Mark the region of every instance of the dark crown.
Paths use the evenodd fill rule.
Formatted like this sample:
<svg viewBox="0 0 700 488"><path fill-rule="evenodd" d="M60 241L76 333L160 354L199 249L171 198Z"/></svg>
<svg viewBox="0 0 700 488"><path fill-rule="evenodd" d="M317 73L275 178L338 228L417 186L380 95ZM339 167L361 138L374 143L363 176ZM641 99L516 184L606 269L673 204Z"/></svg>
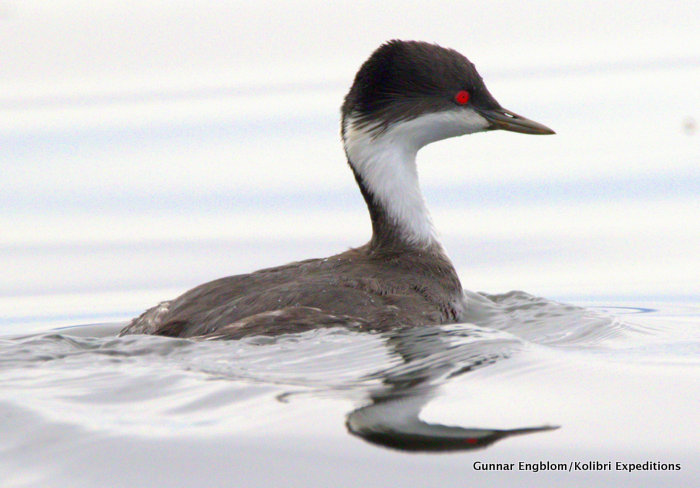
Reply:
<svg viewBox="0 0 700 488"><path fill-rule="evenodd" d="M466 90L471 94L470 103L482 108L496 108L500 106L486 88L481 77L468 59L456 51L425 42L392 40L380 46L360 68L342 106L343 118L352 115L357 124L384 129L393 122L412 119L426 113L455 109L454 95L461 90Z"/></svg>

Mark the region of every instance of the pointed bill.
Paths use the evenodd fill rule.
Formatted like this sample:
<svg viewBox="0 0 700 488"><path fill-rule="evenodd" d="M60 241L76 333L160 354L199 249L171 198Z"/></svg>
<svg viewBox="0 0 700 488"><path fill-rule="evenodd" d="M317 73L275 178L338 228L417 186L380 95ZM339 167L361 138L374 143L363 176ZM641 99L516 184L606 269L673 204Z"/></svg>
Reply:
<svg viewBox="0 0 700 488"><path fill-rule="evenodd" d="M514 113L506 109L501 108L493 109L481 109L475 107L476 111L491 123L490 130L504 130L528 134L542 135L555 134L553 130L544 125Z"/></svg>

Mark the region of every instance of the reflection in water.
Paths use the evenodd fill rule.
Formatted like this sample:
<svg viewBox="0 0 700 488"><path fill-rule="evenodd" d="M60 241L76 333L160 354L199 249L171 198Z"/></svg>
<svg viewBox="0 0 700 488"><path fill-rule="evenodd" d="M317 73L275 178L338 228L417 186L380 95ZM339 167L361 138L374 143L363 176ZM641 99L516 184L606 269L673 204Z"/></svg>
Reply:
<svg viewBox="0 0 700 488"><path fill-rule="evenodd" d="M457 377L499 363L501 373L524 365L511 359L523 352L533 364L545 368L588 350L599 359L616 350L616 357L650 359L637 349L643 340L655 341L650 329L641 329L596 311L549 301L520 292L501 295L470 294L471 323L400 329L383 333L359 332L336 327L274 337L262 336L236 340L197 340L150 336L115 337L122 324L103 324L62 329L47 334L0 338L0 400L16 408L35 412L40 422L76 424L120 435L185 435L205 436L205 432L237 432L250 424L271 422L280 413L275 399L308 392L314 400L327 396L362 402L346 416L347 431L373 444L408 451L449 451L482 448L512 435L540 432L557 427L527 425L512 429L498 429L498 425L450 426L425 422L418 417L428 403L440 395L440 387ZM506 423L518 405L505 405L502 418ZM482 404L463 402L459 409L479 408ZM479 375L488 391L489 371ZM666 354L664 361L679 360ZM547 355L556 356L554 364Z"/></svg>
<svg viewBox="0 0 700 488"><path fill-rule="evenodd" d="M408 397L389 400L379 403L375 403L352 412L348 416L347 427L350 432L373 444L404 451L431 452L466 450L484 448L501 439L514 435L525 434L557 429L557 426L548 426L503 430L480 428L466 428L427 423L419 419L418 415L425 402L423 398Z"/></svg>
<svg viewBox="0 0 700 488"><path fill-rule="evenodd" d="M559 428L552 426L529 427L504 430L485 428L468 428L423 422L419 417L421 410L435 395L440 384L449 379L506 358L518 347L519 343L495 333L493 338L488 338L489 333L475 327L461 326L454 328L436 326L432 327L404 329L386 334L386 345L402 359L404 363L372 376L382 379L382 387L370 393L371 403L348 413L346 424L349 432L373 444L405 451L451 451L484 448L497 441L510 436L544 431Z"/></svg>
<svg viewBox="0 0 700 488"><path fill-rule="evenodd" d="M419 418L420 411L438 394L439 388L452 378L509 358L526 344L509 333L468 324L402 329L385 333L359 333L337 328L271 337L258 337L242 340L200 341L152 336L114 337L122 324L101 324L62 329L58 332L0 339L0 374L9 396L17 398L12 392L36 391L42 397L30 404L51 406L46 415L67 412L69 421L74 422L84 414L97 418L106 414L98 423L104 428L120 431L141 425L149 431L152 424L172 422L172 412L187 412L178 428L222 421L238 414L251 416L251 411L237 412L241 399L260 391L258 385L268 385L279 392L275 397L282 399L289 396L278 389L293 386L313 394L326 393L363 401L363 405L346 415L346 425L349 432L373 444L408 451L449 451L482 448L511 435L530 433L557 428L546 426L505 430L482 427L468 428L427 423ZM223 411L218 403L209 403L210 383L190 381L192 373L223 380L234 390L229 405ZM45 372L35 377L27 377L24 373L28 368ZM148 403L154 410L139 418ZM133 414L125 418L121 412L125 409ZM109 408L110 403L119 406L114 411Z"/></svg>

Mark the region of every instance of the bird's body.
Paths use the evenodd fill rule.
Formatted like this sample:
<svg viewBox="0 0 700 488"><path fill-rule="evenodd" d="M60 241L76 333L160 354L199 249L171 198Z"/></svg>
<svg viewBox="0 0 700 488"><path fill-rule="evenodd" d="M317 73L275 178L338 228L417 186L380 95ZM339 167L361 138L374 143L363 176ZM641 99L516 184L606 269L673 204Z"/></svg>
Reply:
<svg viewBox="0 0 700 488"><path fill-rule="evenodd" d="M273 335L335 325L370 330L385 330L397 327L442 324L460 321L465 305L462 288L455 269L438 241L418 184L416 154L421 147L438 140L476 132L499 129L535 134L553 133L550 129L503 109L490 94L472 64L458 52L430 44L412 41L391 41L377 49L361 68L342 108L342 136L348 161L368 207L373 227L372 239L368 244L328 258L307 260L205 283L172 300L149 309L125 328L121 334L141 333L183 337L238 338L250 335Z"/></svg>
<svg viewBox="0 0 700 488"><path fill-rule="evenodd" d="M310 328L337 325L363 329L386 330L398 324L417 325L456 322L462 309L462 288L452 265L441 249L407 250L387 255L382 249L372 249L368 245L323 259L313 259L262 270L249 274L227 277L196 287L174 300L160 304L146 312L129 326L129 332L179 336L225 336L232 339L243 336L306 330Z"/></svg>

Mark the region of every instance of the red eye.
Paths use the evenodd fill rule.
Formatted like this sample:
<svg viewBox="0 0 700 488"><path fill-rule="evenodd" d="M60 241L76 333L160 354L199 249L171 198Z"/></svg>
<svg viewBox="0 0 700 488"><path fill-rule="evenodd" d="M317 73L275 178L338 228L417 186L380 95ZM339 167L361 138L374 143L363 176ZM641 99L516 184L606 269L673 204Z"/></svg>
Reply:
<svg viewBox="0 0 700 488"><path fill-rule="evenodd" d="M465 104L469 101L470 97L470 96L469 92L465 90L460 90L455 96L455 102L461 105Z"/></svg>

